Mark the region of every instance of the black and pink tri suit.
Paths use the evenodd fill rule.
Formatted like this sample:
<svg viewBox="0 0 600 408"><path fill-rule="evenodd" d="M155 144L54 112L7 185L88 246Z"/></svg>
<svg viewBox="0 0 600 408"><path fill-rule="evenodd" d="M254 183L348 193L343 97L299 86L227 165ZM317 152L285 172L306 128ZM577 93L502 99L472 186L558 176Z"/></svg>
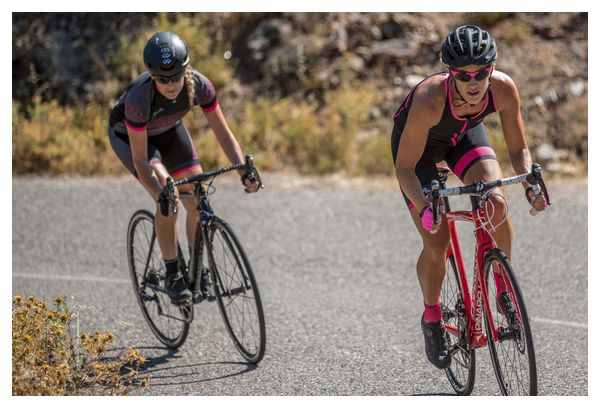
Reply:
<svg viewBox="0 0 600 408"><path fill-rule="evenodd" d="M187 87L185 85L175 100L170 100L161 95L158 91L150 73L144 72L133 81L119 99L111 112L108 131L111 146L121 161L132 174L137 177L133 162L127 128L138 131L146 130L148 135L148 160L151 167L161 162L173 176L200 166L197 153L189 133L181 120L191 109L189 102ZM218 102L214 88L210 80L197 71L193 70L193 78L195 87L194 106L200 106L204 112L210 112L217 108Z"/></svg>
<svg viewBox="0 0 600 408"><path fill-rule="evenodd" d="M453 172L462 180L471 166L478 161L490 159L496 160L496 156L491 146L482 120L488 115L497 111L497 106L491 85L489 86L484 97L484 105L480 112L472 116L466 117L458 117L453 108L451 92L451 76L447 73L439 73L430 76L441 75L446 77L444 81L446 100L444 110L440 121L434 126L430 128L425 149L422 156L415 166L415 172L422 186L428 186L432 180L439 178L436 164L444 160ZM394 115L394 125L391 137L392 155L395 164L401 136L407 121L415 90L427 78L418 84L411 90ZM414 206L403 192L404 197L410 209Z"/></svg>

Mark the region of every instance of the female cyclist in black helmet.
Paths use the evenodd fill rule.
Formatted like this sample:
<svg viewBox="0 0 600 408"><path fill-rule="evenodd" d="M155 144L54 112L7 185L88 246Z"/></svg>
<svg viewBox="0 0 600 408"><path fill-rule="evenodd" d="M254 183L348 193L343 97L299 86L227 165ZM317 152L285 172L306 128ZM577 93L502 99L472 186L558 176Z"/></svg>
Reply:
<svg viewBox="0 0 600 408"><path fill-rule="evenodd" d="M168 176L178 179L202 173L202 168L189 133L181 120L194 106L199 106L203 111L211 128L228 159L234 164L244 162L244 156L239 144L227 124L219 105L214 88L210 80L190 66L187 47L179 36L171 32L159 32L152 36L145 45L143 57L147 70L133 81L119 99L111 114L108 133L112 147L123 164L135 176L156 202L155 226L158 240L166 266L166 287L173 302L178 303L189 301L193 295L186 287L179 269L176 242L178 231L177 215L169 212L164 187ZM187 212L186 227L188 242L193 242L198 213L193 202L183 202ZM256 192L259 186L258 182L240 173L246 192ZM184 187L179 187L179 191L189 191ZM208 290L205 276L204 291Z"/></svg>
<svg viewBox="0 0 600 408"><path fill-rule="evenodd" d="M422 189L437 177L436 162L445 161L456 175L466 184L481 180L493 180L503 177L482 121L488 115L498 111L508 152L514 170L520 174L531 170L532 160L525 138L517 88L509 76L495 69L497 54L496 43L489 33L476 26L460 26L448 35L442 46L442 61L449 71L435 74L425 79L411 90L395 113L391 144L397 177L412 218L422 238L423 248L417 263L417 273L424 300L424 312L421 320L427 357L437 368L448 368L452 361L446 346L446 335L442 320L439 297L445 273L445 253L450 240L447 222L443 216L439 225L434 225L432 214ZM490 198L494 208L491 224L496 227L492 235L498 245L510 259L513 232L505 201L498 192ZM528 184L524 183L527 199L538 212L547 207L543 195L535 196ZM496 279L499 305L506 311L513 307L501 279Z"/></svg>

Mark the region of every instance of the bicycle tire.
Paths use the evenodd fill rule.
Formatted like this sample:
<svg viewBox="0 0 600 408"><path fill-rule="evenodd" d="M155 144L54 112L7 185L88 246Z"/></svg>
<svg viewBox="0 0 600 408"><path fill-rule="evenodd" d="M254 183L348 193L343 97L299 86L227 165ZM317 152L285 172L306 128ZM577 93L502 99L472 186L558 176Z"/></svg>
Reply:
<svg viewBox="0 0 600 408"><path fill-rule="evenodd" d="M257 364L264 356L266 345L266 332L264 315L258 287L250 263L242 246L230 226L222 220L215 217L210 226L207 248L210 265L210 271L221 316L232 341L239 352L250 363ZM250 333L244 331L249 328Z"/></svg>
<svg viewBox="0 0 600 408"><path fill-rule="evenodd" d="M492 334L492 326L488 319L487 313L484 313L485 318L488 347L498 384L503 395L537 395L537 371L533 339L524 299L511 264L506 255L498 247L487 252L484 261L484 273L489 299L494 299L491 306L495 326L500 329L502 340L494 342ZM501 274L515 309L517 318L512 321L501 313L495 300L497 291L492 272L494 263L500 267ZM519 370L528 367L528 373L525 375ZM510 359L514 356L518 361L514 362ZM528 361L525 365L522 357Z"/></svg>
<svg viewBox="0 0 600 408"><path fill-rule="evenodd" d="M170 299L166 293L159 288L164 284L165 268L158 245L154 228L154 215L146 210L138 210L130 219L127 235L127 251L130 274L136 299L144 317L151 330L161 343L170 348L178 348L184 343L188 335L190 323L193 318L193 306L187 304L178 306L171 304ZM181 251L178 246L178 251L181 257Z"/></svg>
<svg viewBox="0 0 600 408"><path fill-rule="evenodd" d="M450 333L450 348L452 355L452 362L450 367L444 370L451 385L457 394L462 396L471 395L474 386L476 369L475 349L470 349L467 339L467 315L458 279L458 272L453 254L447 258L447 268L440 295L440 300L443 318L445 325L457 328L458 334Z"/></svg>

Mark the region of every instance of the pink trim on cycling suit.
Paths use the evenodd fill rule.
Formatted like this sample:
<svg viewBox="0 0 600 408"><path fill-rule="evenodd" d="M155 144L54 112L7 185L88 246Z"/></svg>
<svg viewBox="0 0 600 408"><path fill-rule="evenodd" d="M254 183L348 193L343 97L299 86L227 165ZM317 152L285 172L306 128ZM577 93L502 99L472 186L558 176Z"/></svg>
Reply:
<svg viewBox="0 0 600 408"><path fill-rule="evenodd" d="M463 173L465 168L477 158L481 156L496 156L492 148L485 146L481 146L473 149L464 154L458 161L452 170L461 180L464 175Z"/></svg>
<svg viewBox="0 0 600 408"><path fill-rule="evenodd" d="M492 101L495 111L498 112L498 107L496 99L492 89L490 85L490 91L489 91L491 95L492 99Z"/></svg>
<svg viewBox="0 0 600 408"><path fill-rule="evenodd" d="M405 110L405 106L401 106L398 110L394 116L394 117L398 117L402 111L403 112Z"/></svg>
<svg viewBox="0 0 600 408"><path fill-rule="evenodd" d="M450 78L450 74L445 82L445 86L448 97L448 102L450 105L450 109L452 116L456 119L460 121L467 121L467 118L457 116L453 109L451 90L449 84ZM489 101L489 95L486 95L486 99L483 107L479 113L474 116L469 118L470 119L474 119L481 115L486 109L488 105ZM490 88L490 93L491 91L491 86ZM486 93L488 93L487 91L486 89Z"/></svg>
<svg viewBox="0 0 600 408"><path fill-rule="evenodd" d="M128 120L125 120L125 126L129 129L134 130L132 131L137 131L139 132L144 131L148 128L147 127L145 124L143 127L137 127L133 126L126 121Z"/></svg>
<svg viewBox="0 0 600 408"><path fill-rule="evenodd" d="M195 168L200 167L200 164L193 164L193 165L183 169L177 171L173 173L172 174L173 177L180 174Z"/></svg>
<svg viewBox="0 0 600 408"><path fill-rule="evenodd" d="M460 132L454 134L451 140L452 144L453 148L454 147L458 144L457 140L459 135L461 135L465 132L466 128L468 125L468 121L465 121L460 131Z"/></svg>
<svg viewBox="0 0 600 408"><path fill-rule="evenodd" d="M206 108L202 108L203 112L211 112L215 110L218 106L218 100L215 100L215 103L210 107Z"/></svg>
<svg viewBox="0 0 600 408"><path fill-rule="evenodd" d="M408 205L409 210L415 208L414 204L413 204L411 201Z"/></svg>

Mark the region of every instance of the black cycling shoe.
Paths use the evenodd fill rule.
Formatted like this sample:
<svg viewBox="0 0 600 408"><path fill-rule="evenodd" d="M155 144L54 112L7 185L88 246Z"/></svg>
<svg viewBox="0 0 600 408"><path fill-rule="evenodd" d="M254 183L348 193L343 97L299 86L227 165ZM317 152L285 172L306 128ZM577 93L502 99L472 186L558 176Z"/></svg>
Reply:
<svg viewBox="0 0 600 408"><path fill-rule="evenodd" d="M444 328L443 321L435 323L426 323L424 320L424 313L421 320L421 325L425 341L425 349L428 360L435 366L440 369L445 369L450 367L452 360L448 347L450 343L449 335Z"/></svg>
<svg viewBox="0 0 600 408"><path fill-rule="evenodd" d="M518 316L517 314L511 298L508 292L504 292L499 295L496 300L497 308L503 316L505 316L510 326L515 325L518 321Z"/></svg>
<svg viewBox="0 0 600 408"><path fill-rule="evenodd" d="M177 304L181 304L190 301L192 298L192 294L186 284L182 273L179 270L177 273L171 274L166 274L165 285L165 289L167 293L170 298L172 303Z"/></svg>
<svg viewBox="0 0 600 408"><path fill-rule="evenodd" d="M216 298L214 288L210 274L208 268L204 267L202 269L200 287L201 292L205 299L209 301L214 301Z"/></svg>

